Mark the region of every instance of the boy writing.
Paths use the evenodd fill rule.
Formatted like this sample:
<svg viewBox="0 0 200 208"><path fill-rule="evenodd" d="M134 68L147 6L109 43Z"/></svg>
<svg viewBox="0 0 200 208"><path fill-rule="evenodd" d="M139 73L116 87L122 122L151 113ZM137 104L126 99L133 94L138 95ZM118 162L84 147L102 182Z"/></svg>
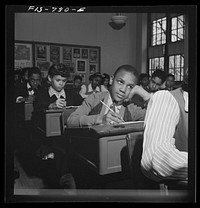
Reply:
<svg viewBox="0 0 200 208"><path fill-rule="evenodd" d="M133 66L129 65L122 65L115 71L113 81L109 91L92 94L85 99L82 104L78 109L71 114L67 121L68 127L79 127L92 125L105 124L114 124L119 123L123 121L129 121L144 120L146 110L136 106L132 102L131 104L126 102L131 91L138 82L138 75L139 77L137 70ZM108 106L114 110L110 111L106 106L101 103L104 102Z"/></svg>

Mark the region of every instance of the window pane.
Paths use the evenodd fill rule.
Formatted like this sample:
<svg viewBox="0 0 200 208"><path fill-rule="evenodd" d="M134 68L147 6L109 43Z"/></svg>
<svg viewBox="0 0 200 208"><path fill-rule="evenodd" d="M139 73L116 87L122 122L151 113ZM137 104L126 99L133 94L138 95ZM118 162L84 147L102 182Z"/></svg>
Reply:
<svg viewBox="0 0 200 208"><path fill-rule="evenodd" d="M161 57L160 60L160 68L164 69L164 57Z"/></svg>
<svg viewBox="0 0 200 208"><path fill-rule="evenodd" d="M174 69L169 69L169 73L174 74Z"/></svg>
<svg viewBox="0 0 200 208"><path fill-rule="evenodd" d="M165 44L166 42L166 36L163 32L162 34L162 44Z"/></svg>
<svg viewBox="0 0 200 208"><path fill-rule="evenodd" d="M180 55L176 55L175 58L175 68L180 67Z"/></svg>
<svg viewBox="0 0 200 208"><path fill-rule="evenodd" d="M170 56L169 59L169 68L174 68L174 56Z"/></svg>
<svg viewBox="0 0 200 208"><path fill-rule="evenodd" d="M153 23L152 28L152 33L153 35L156 34L156 23Z"/></svg>
<svg viewBox="0 0 200 208"><path fill-rule="evenodd" d="M157 45L160 45L161 43L161 34L159 34L161 33L157 34Z"/></svg>
<svg viewBox="0 0 200 208"><path fill-rule="evenodd" d="M157 23L157 33L161 33L161 22L159 20Z"/></svg>
<svg viewBox="0 0 200 208"><path fill-rule="evenodd" d="M166 30L166 19L165 17L162 23L162 27L165 32Z"/></svg>
<svg viewBox="0 0 200 208"><path fill-rule="evenodd" d="M178 17L178 28L180 28L184 27L183 16L184 15L182 15Z"/></svg>
<svg viewBox="0 0 200 208"><path fill-rule="evenodd" d="M152 38L152 44L153 46L156 45L156 35L153 35Z"/></svg>
<svg viewBox="0 0 200 208"><path fill-rule="evenodd" d="M181 29L178 29L178 38L179 40L183 39L183 28L179 28Z"/></svg>
<svg viewBox="0 0 200 208"><path fill-rule="evenodd" d="M176 18L172 18L172 28L171 29L173 30L177 28L177 18L175 17Z"/></svg>
<svg viewBox="0 0 200 208"><path fill-rule="evenodd" d="M175 73L176 81L181 81L180 76L181 72L180 74L180 69L175 69Z"/></svg>
<svg viewBox="0 0 200 208"><path fill-rule="evenodd" d="M157 58L155 58L155 69L159 68L159 59Z"/></svg>
<svg viewBox="0 0 200 208"><path fill-rule="evenodd" d="M152 63L151 61L152 65L152 69L155 69L155 59L152 59Z"/></svg>
<svg viewBox="0 0 200 208"><path fill-rule="evenodd" d="M174 29L171 33L171 41L173 42L177 41L177 31L175 30Z"/></svg>
<svg viewBox="0 0 200 208"><path fill-rule="evenodd" d="M183 69L184 65L184 56L181 56L181 66Z"/></svg>

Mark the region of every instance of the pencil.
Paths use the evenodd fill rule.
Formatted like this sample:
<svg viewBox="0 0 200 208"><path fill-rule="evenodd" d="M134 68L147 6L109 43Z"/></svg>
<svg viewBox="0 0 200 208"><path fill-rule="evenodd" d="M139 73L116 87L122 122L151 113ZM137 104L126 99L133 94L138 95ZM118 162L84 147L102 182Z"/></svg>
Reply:
<svg viewBox="0 0 200 208"><path fill-rule="evenodd" d="M105 107L116 115L116 112L115 112L107 105L101 100L100 101ZM121 117L120 119L124 122L124 121Z"/></svg>

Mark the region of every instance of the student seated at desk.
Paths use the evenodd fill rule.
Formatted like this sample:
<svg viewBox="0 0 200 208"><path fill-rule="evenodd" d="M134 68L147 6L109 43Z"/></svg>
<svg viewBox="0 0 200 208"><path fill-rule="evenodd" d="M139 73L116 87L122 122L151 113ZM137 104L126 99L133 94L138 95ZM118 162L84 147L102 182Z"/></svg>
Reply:
<svg viewBox="0 0 200 208"><path fill-rule="evenodd" d="M34 124L37 126L37 122L39 121L41 114L37 114L37 112L47 109L60 109L64 108L68 106L74 105L73 98L67 92L64 88L66 83L69 76L69 72L64 64L53 64L50 68L48 74L48 79L50 83L50 87L41 89L38 93L35 100L34 105L34 111L32 119ZM65 185L69 188L74 188L75 186L73 178L68 168L68 153L66 149L67 147L66 139L61 136L58 138L52 139L52 143L48 144L42 144L37 152L42 159L48 159L49 155L51 157L52 153L55 153L55 157L57 170L60 175L60 182L59 182L61 186L65 186ZM68 170L65 172L61 171L63 170Z"/></svg>
<svg viewBox="0 0 200 208"><path fill-rule="evenodd" d="M16 103L19 103L25 101L31 103L35 100L35 96L39 89L41 84L41 73L39 68L37 67L31 67L33 68L29 68L28 73L28 81L24 82L25 83L21 83L17 85L16 84L15 91L15 97Z"/></svg>
<svg viewBox="0 0 200 208"><path fill-rule="evenodd" d="M143 145L143 150L141 164L142 170L145 175L153 181L164 181L168 180L172 181L173 188L179 189L177 181L187 181L188 175L188 72L186 71L183 82L182 87L177 89L170 92L166 90L162 90L154 94L151 98L148 105L145 120L145 125Z"/></svg>
<svg viewBox="0 0 200 208"><path fill-rule="evenodd" d="M85 99L89 95L93 93L96 93L101 91L100 88L101 78L101 74L99 73L93 73L95 74L91 75L89 79L90 79L90 83L87 85L83 84L81 87L80 94L82 97L83 98Z"/></svg>
<svg viewBox="0 0 200 208"><path fill-rule="evenodd" d="M74 105L74 106L78 106L81 105L84 99L82 97L79 93L80 93L82 82L82 77L80 75L76 75L73 80L73 86L69 88L66 87L67 91L67 93L69 93L71 98L72 96L74 100L74 103L73 101Z"/></svg>
<svg viewBox="0 0 200 208"><path fill-rule="evenodd" d="M134 89L135 93L133 96L133 90L130 94L129 97L132 97L130 101L131 102L132 102L138 106L143 107L141 108L145 108L147 107L148 99L147 100L142 96L144 95L145 97L149 94L148 98L149 97L155 93L157 91L161 89L161 87L165 81L166 77L166 76L165 72L159 69L158 69L154 71L149 81L148 88L146 85L145 89L143 86L138 86L137 84L137 91L136 88Z"/></svg>
<svg viewBox="0 0 200 208"><path fill-rule="evenodd" d="M69 117L67 121L68 127L79 127L92 125L105 124L112 124L119 123L125 121L131 121L144 120L146 110L131 103L126 102L131 91L137 83L138 79L138 72L133 66L129 65L122 65L115 71L113 80L109 91L106 91L89 95L83 102L81 106L72 113ZM104 103L108 106L113 109L112 111L107 108L103 103Z"/></svg>

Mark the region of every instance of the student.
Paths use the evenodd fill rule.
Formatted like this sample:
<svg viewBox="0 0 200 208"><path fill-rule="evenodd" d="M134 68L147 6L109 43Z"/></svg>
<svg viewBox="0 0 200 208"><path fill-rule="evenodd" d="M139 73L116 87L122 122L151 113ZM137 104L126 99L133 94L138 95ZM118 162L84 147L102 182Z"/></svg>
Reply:
<svg viewBox="0 0 200 208"><path fill-rule="evenodd" d="M22 70L22 82L28 82L28 72L30 68L31 67L24 67Z"/></svg>
<svg viewBox="0 0 200 208"><path fill-rule="evenodd" d="M100 92L101 75L100 73L99 73L94 73L91 77L90 76L91 80L89 84L87 85L85 85L85 84L81 86L81 89L80 94L84 99L90 95L90 94Z"/></svg>
<svg viewBox="0 0 200 208"><path fill-rule="evenodd" d="M153 95L156 91L160 90L162 85L164 82L166 78L165 72L157 69L157 70L154 71L149 82L149 85L148 90L146 90L142 87L140 86L139 88L138 86L134 89L135 93L136 94L133 94L133 90L130 94L132 97L130 101L131 102L132 102L138 106L143 107L141 108L146 108L147 106L147 102L151 95ZM145 96L149 94L148 99L144 99L143 94L145 95Z"/></svg>
<svg viewBox="0 0 200 208"><path fill-rule="evenodd" d="M79 127L92 125L105 124L112 124L119 123L123 121L129 121L144 120L146 110L136 106L132 103L128 105L125 101L127 99L130 92L134 87L137 83L138 79L138 73L136 69L132 66L128 65L122 65L115 71L113 81L109 91L92 94L85 99L82 104L77 110L72 113L68 119L67 123L69 127ZM102 101L107 105L114 109L115 112L112 112L105 107L101 102Z"/></svg>
<svg viewBox="0 0 200 208"><path fill-rule="evenodd" d="M73 101L74 106L78 106L81 105L84 99L82 97L79 93L80 93L82 82L82 77L80 75L76 75L73 80L73 86L68 88L66 88L68 95L69 93L71 98L72 97L74 101L74 103Z"/></svg>
<svg viewBox="0 0 200 208"><path fill-rule="evenodd" d="M102 81L100 86L101 90L101 92L104 91L108 91L110 86L110 76L108 74L104 73L103 75L102 73Z"/></svg>
<svg viewBox="0 0 200 208"><path fill-rule="evenodd" d="M44 109L64 108L64 107L73 105L74 103L73 97L68 96L66 91L64 88L67 81L68 76L69 78L69 73L64 64L53 64L50 68L48 74L48 79L50 86L49 88L43 88L41 89L36 97L34 105L34 111L36 111Z"/></svg>
<svg viewBox="0 0 200 208"><path fill-rule="evenodd" d="M68 106L74 105L73 97L70 96L64 88L66 83L69 76L69 72L64 64L53 64L50 68L48 74L48 79L50 83L50 87L41 89L38 93L35 100L34 105L34 112L32 118L33 124L37 125L41 116L37 113L41 110L48 109L62 109ZM44 159L44 160L48 159L52 157L55 161L58 174L58 177L60 186L65 186L65 188L75 188L75 183L73 177L70 172L69 167L68 152L66 149L68 145L66 139L61 136L58 138L52 139L52 141L48 143L48 142L41 143L39 148L37 151L37 155Z"/></svg>
<svg viewBox="0 0 200 208"><path fill-rule="evenodd" d="M169 90L170 91L174 89L175 81L175 76L172 74L167 74L165 82L165 88L162 89L167 90Z"/></svg>
<svg viewBox="0 0 200 208"><path fill-rule="evenodd" d="M28 102L33 103L35 99L35 95L36 95L40 87L41 83L41 73L39 68L37 67L31 67L33 68L29 68L28 73L28 81L23 83L16 86L15 91L15 99L16 103L24 102L24 101Z"/></svg>
<svg viewBox="0 0 200 208"><path fill-rule="evenodd" d="M143 87L148 93L150 91L149 86L150 79L149 81L150 77L149 74L145 73L141 73L140 76L139 82L139 86Z"/></svg>
<svg viewBox="0 0 200 208"><path fill-rule="evenodd" d="M20 69L16 69L14 73L14 85L15 87L21 84L22 82L22 71Z"/></svg>
<svg viewBox="0 0 200 208"><path fill-rule="evenodd" d="M145 120L145 124L143 146L143 150L141 163L142 171L146 176L154 181L171 180L187 180L188 176L188 72L186 71L182 87L170 92L165 90L158 91L152 96L148 104Z"/></svg>

